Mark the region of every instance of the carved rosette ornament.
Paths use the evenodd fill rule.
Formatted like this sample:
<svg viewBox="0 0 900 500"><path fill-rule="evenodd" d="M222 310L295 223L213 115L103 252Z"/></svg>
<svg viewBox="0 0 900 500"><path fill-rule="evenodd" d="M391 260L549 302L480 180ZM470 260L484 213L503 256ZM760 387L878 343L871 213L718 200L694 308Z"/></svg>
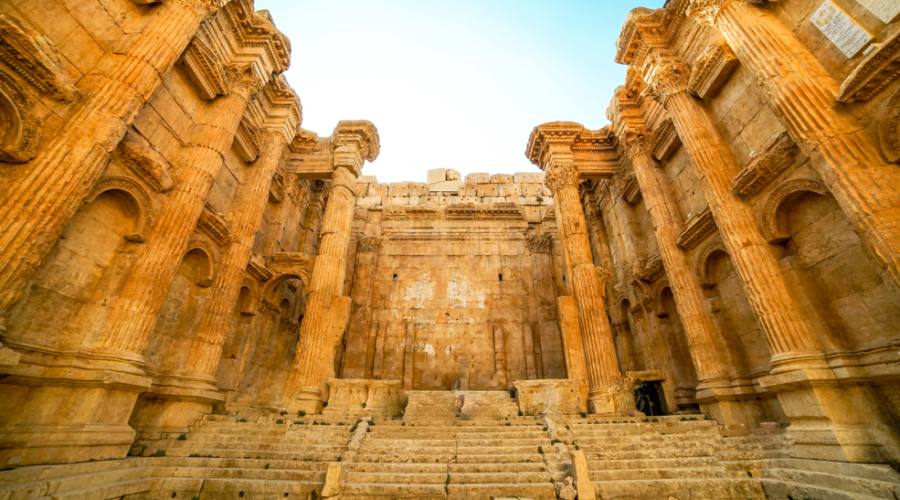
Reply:
<svg viewBox="0 0 900 500"><path fill-rule="evenodd" d="M578 172L573 162L557 162L550 167L545 178L545 183L554 193L563 188L569 186L578 187Z"/></svg>

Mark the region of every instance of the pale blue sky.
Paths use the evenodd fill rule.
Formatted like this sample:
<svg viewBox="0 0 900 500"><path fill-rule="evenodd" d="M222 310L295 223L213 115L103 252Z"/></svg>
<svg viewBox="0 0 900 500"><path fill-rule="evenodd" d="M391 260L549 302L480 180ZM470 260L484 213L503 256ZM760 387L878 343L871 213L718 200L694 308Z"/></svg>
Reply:
<svg viewBox="0 0 900 500"><path fill-rule="evenodd" d="M613 90L624 80L624 69L613 61L616 39L627 11L636 6L661 7L663 0L626 1L622 0L256 0L256 9L269 9L279 29L292 39L292 64L286 76L300 97L304 110L304 127L326 137L339 119L369 119L378 127L382 149L378 159L364 168L365 175L376 175L381 182L424 181L428 168L453 168L464 174L475 172L504 173L536 170L523 155L528 136L534 125L553 120L575 120L595 129L606 123L605 111Z"/></svg>

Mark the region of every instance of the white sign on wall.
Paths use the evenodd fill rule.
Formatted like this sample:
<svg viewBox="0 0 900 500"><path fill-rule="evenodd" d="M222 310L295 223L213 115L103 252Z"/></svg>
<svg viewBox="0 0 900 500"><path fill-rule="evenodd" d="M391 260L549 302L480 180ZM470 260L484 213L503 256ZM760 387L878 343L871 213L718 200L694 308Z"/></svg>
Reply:
<svg viewBox="0 0 900 500"><path fill-rule="evenodd" d="M830 0L825 0L813 14L809 20L847 57L852 58L872 40L873 36L844 11Z"/></svg>
<svg viewBox="0 0 900 500"><path fill-rule="evenodd" d="M900 0L856 0L879 19L886 24L891 22L900 15Z"/></svg>

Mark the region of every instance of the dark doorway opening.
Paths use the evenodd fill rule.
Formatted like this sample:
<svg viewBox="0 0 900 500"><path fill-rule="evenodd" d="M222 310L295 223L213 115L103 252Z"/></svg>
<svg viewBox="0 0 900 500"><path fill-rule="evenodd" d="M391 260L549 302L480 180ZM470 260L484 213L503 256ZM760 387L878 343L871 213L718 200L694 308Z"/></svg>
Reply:
<svg viewBox="0 0 900 500"><path fill-rule="evenodd" d="M634 396L637 409L648 416L657 416L666 414L665 401L662 390L662 384L658 381L639 382L635 387L634 392Z"/></svg>

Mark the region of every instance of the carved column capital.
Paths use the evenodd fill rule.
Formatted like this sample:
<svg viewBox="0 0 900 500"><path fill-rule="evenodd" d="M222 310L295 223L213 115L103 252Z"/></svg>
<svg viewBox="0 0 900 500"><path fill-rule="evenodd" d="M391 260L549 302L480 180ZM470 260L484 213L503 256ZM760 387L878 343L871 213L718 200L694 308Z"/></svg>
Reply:
<svg viewBox="0 0 900 500"><path fill-rule="evenodd" d="M688 93L690 73L690 67L674 58L668 57L657 57L645 66L644 77L649 89L650 95L664 106L668 98L679 93Z"/></svg>
<svg viewBox="0 0 900 500"><path fill-rule="evenodd" d="M577 188L578 184L578 171L573 161L555 161L548 167L545 181L547 185L554 193L563 188L571 186Z"/></svg>
<svg viewBox="0 0 900 500"><path fill-rule="evenodd" d="M225 83L227 94L233 94L248 98L260 90L265 83L254 71L252 65L229 64L225 69Z"/></svg>
<svg viewBox="0 0 900 500"><path fill-rule="evenodd" d="M639 93L638 89L627 86L620 86L615 92L607 112L607 117L612 121L617 139L629 156L633 157L638 153L650 154L649 140L650 134L641 115L641 111L637 98Z"/></svg>

